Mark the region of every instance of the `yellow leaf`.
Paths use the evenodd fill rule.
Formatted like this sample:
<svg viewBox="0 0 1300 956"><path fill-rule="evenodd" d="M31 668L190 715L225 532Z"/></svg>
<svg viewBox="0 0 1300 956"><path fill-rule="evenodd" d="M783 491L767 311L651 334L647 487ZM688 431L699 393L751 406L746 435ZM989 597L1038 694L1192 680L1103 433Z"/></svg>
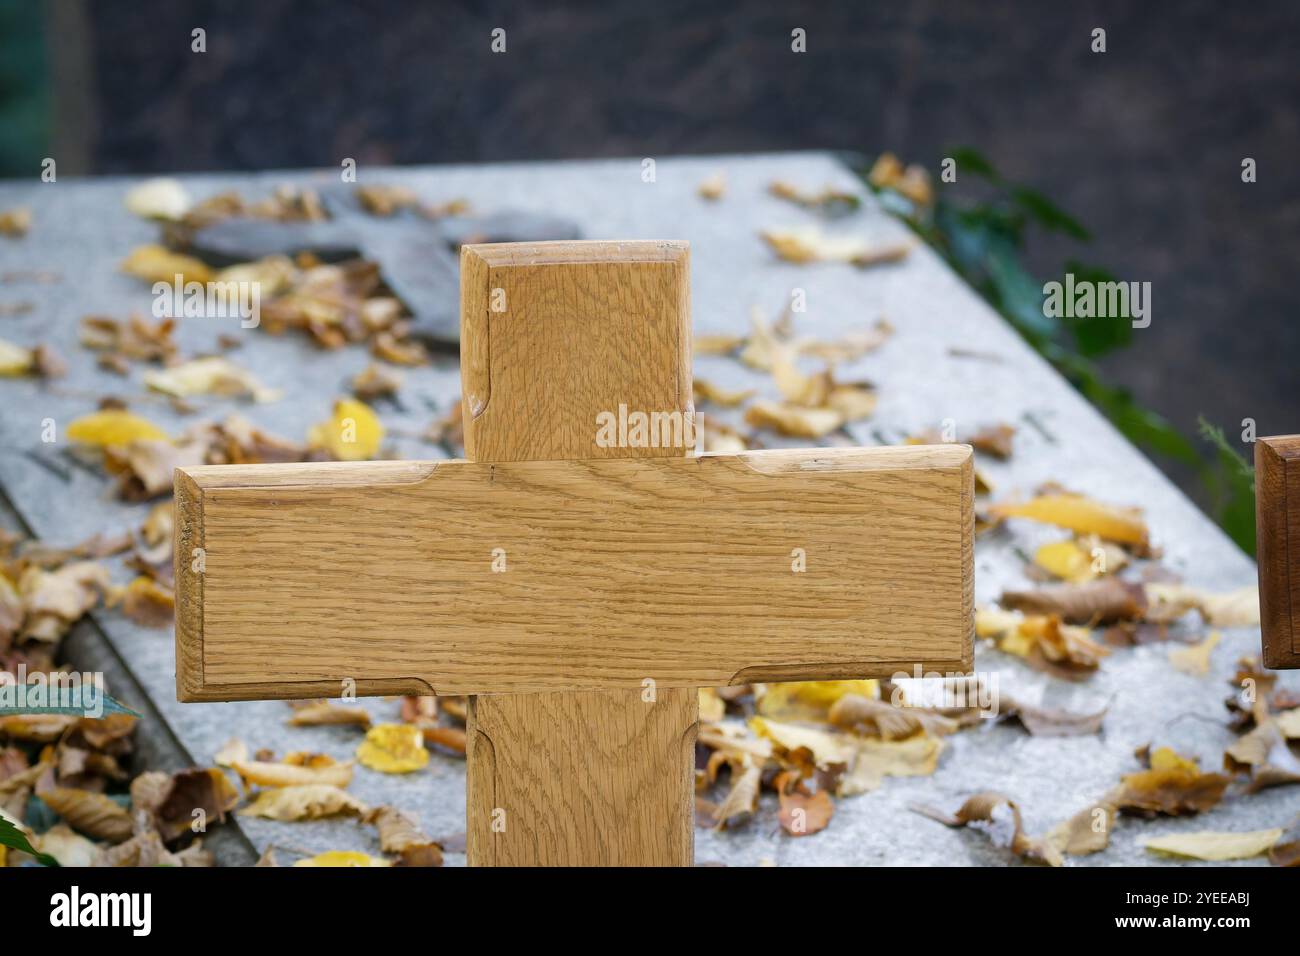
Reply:
<svg viewBox="0 0 1300 956"><path fill-rule="evenodd" d="M1177 857L1207 861L1223 861L1250 858L1265 853L1281 838L1283 831L1280 827L1266 830L1234 833L1208 831L1176 834L1142 839L1139 843L1152 853Z"/></svg>
<svg viewBox="0 0 1300 956"><path fill-rule="evenodd" d="M428 764L429 755L423 744L423 735L420 727L412 724L379 724L369 730L364 741L357 748L356 755L362 764L377 771L388 773L406 773L421 769Z"/></svg>
<svg viewBox="0 0 1300 956"><path fill-rule="evenodd" d="M0 339L0 376L14 377L27 374L32 368L34 360L34 355L33 351Z"/></svg>
<svg viewBox="0 0 1300 956"><path fill-rule="evenodd" d="M696 377L693 383L695 400L702 403L707 402L726 407L736 407L755 395L755 389L737 390L729 390L719 387L700 377Z"/></svg>
<svg viewBox="0 0 1300 956"><path fill-rule="evenodd" d="M135 440L170 440L164 432L150 422L125 410L107 409L77 418L67 426L67 435L71 440L100 447L123 446Z"/></svg>
<svg viewBox="0 0 1300 956"><path fill-rule="evenodd" d="M1199 773L1199 764L1195 759L1184 757L1168 747L1160 747L1149 755L1150 770L1157 771L1171 771L1175 770L1193 773Z"/></svg>
<svg viewBox="0 0 1300 956"><path fill-rule="evenodd" d="M1034 557L1035 564L1057 578L1074 583L1081 583L1095 578L1091 557L1074 539L1067 539L1046 544L1038 548Z"/></svg>
<svg viewBox="0 0 1300 956"><path fill-rule="evenodd" d="M840 414L846 422L858 421L870 417L875 411L877 404L877 396L873 389L859 385L843 384L834 384L826 401L829 407Z"/></svg>
<svg viewBox="0 0 1300 956"><path fill-rule="evenodd" d="M726 178L724 172L718 172L701 182L697 188L698 195L703 199L714 201L721 199L726 193Z"/></svg>
<svg viewBox="0 0 1300 956"><path fill-rule="evenodd" d="M189 209L192 204L189 196L184 187L178 180L170 178L155 178L144 181L128 191L125 197L125 207L133 214L139 217L172 221L180 219Z"/></svg>
<svg viewBox="0 0 1300 956"><path fill-rule="evenodd" d="M134 248L120 267L122 271L152 284L159 282L170 284L176 282L179 274L181 283L192 282L206 283L214 278L214 272L199 259L171 251L160 245L150 244Z"/></svg>
<svg viewBox="0 0 1300 956"><path fill-rule="evenodd" d="M844 680L840 681L813 681L780 683L761 685L762 692L757 701L757 711L763 716L780 720L804 720L825 721L832 706L845 695L853 694L874 700L878 695L878 682L874 680Z"/></svg>
<svg viewBox="0 0 1300 956"><path fill-rule="evenodd" d="M1172 665L1179 670L1194 676L1202 676L1209 673L1211 652L1221 639L1221 635L1218 631L1214 631L1203 641L1190 647L1182 648L1174 648L1169 651L1169 659Z"/></svg>
<svg viewBox="0 0 1300 956"><path fill-rule="evenodd" d="M818 261L844 262L862 266L897 261L907 256L912 246L907 242L877 243L860 236L826 234L815 228L764 230L760 234L780 259L800 264Z"/></svg>
<svg viewBox="0 0 1300 956"><path fill-rule="evenodd" d="M373 857L363 853L354 851L328 851L312 857L296 861L293 867L388 867L392 864L385 859Z"/></svg>
<svg viewBox="0 0 1300 956"><path fill-rule="evenodd" d="M699 707L699 718L703 721L714 722L722 719L725 715L726 705L724 700L720 697L715 689L710 687L702 687L698 689Z"/></svg>
<svg viewBox="0 0 1300 956"><path fill-rule="evenodd" d="M929 776L936 770L938 759L944 747L943 741L925 732L900 740L882 740L866 738L859 741L857 752L848 772L841 778L836 793L841 796L850 796L877 788L885 776Z"/></svg>
<svg viewBox="0 0 1300 956"><path fill-rule="evenodd" d="M250 373L223 357L206 357L189 361L166 369L147 372L143 378L145 385L153 390L176 397L184 397L209 394L234 397L250 396L259 403L274 401L280 397L280 392L265 387Z"/></svg>
<svg viewBox="0 0 1300 956"><path fill-rule="evenodd" d="M354 796L334 786L325 784L310 784L283 787L260 792L254 801L239 811L241 815L284 821L316 819L340 814L363 815L369 809Z"/></svg>
<svg viewBox="0 0 1300 956"><path fill-rule="evenodd" d="M1066 493L1054 493L1039 496L1019 504L993 504L988 511L995 517L1018 517L1063 527L1081 534L1093 533L1108 540L1143 547L1147 544L1148 531L1138 509L1122 507L1098 502L1081 495Z"/></svg>
<svg viewBox="0 0 1300 956"><path fill-rule="evenodd" d="M837 410L826 408L811 408L783 403L760 400L752 404L746 412L745 421L755 427L767 427L789 436L811 439L820 438L840 427L845 422L842 414Z"/></svg>
<svg viewBox="0 0 1300 956"><path fill-rule="evenodd" d="M379 450L386 431L372 410L364 403L354 399L341 399L335 403L331 420L312 427L309 432L308 443L314 447L327 449L337 460L356 461L371 459Z"/></svg>
<svg viewBox="0 0 1300 956"><path fill-rule="evenodd" d="M350 783L353 775L352 762L339 763L323 755L315 755L317 759L296 762L289 759L280 763L257 761L231 760L228 765L239 774L246 787L252 785L276 787L299 786L313 784L324 784L343 788Z"/></svg>
<svg viewBox="0 0 1300 956"><path fill-rule="evenodd" d="M741 336L718 334L701 334L694 337L694 352L695 356L704 355L727 355L734 351L745 343L745 338Z"/></svg>
<svg viewBox="0 0 1300 956"><path fill-rule="evenodd" d="M818 766L852 763L857 747L856 739L847 734L768 719L757 715L749 720L749 727L761 738L770 740L786 751L796 751L802 748L809 751Z"/></svg>

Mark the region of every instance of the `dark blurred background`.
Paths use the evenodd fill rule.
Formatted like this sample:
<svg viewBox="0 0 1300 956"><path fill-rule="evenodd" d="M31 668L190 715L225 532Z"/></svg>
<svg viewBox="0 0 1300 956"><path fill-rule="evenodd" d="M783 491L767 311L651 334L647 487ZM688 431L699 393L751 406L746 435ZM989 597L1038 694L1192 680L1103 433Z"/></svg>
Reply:
<svg viewBox="0 0 1300 956"><path fill-rule="evenodd" d="M38 176L41 156L57 155L60 173L116 174L338 165L341 157L400 164L821 149L895 153L932 170L955 144L976 148L1006 177L1036 188L1084 223L1095 238L1082 251L1063 236L1034 241L1029 264L1043 278L1059 277L1063 260L1076 254L1124 279L1153 282L1153 323L1102 363L1107 374L1191 436L1201 413L1238 439L1243 417L1257 419L1260 434L1300 431L1300 390L1289 362L1300 341L1290 283L1300 255L1300 72L1296 64L1300 3L873 3L813 4L608 0L598 4L259 1L255 2L0 2L0 175ZM1191 493L1205 499L1189 468L1164 462ZM494 27L507 29L508 55L488 51ZM806 29L808 53L791 55L790 30ZM193 28L207 29L207 54L190 52ZM1241 182L1242 158L1258 161L1258 183ZM1107 30L1107 53L1089 49L1095 27ZM947 190L974 189L970 176Z"/></svg>

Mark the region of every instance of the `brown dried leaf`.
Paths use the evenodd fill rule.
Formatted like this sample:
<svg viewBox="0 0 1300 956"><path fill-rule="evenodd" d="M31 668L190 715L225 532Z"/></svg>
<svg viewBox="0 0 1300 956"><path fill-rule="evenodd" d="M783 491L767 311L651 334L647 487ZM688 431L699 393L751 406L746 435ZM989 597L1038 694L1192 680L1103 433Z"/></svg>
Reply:
<svg viewBox="0 0 1300 956"><path fill-rule="evenodd" d="M1038 615L1058 615L1067 622L1088 625L1107 624L1122 620L1134 620L1141 617L1146 607L1145 593L1141 585L1128 583L1114 577L1077 584L1069 583L1053 584L1031 591L1004 591L998 602L1005 608Z"/></svg>
<svg viewBox="0 0 1300 956"><path fill-rule="evenodd" d="M133 830L130 814L119 804L103 794L80 789L61 787L50 787L37 790L37 796L69 825L74 829L90 837L118 844L130 838Z"/></svg>
<svg viewBox="0 0 1300 956"><path fill-rule="evenodd" d="M1150 816L1161 814L1173 816L1195 814L1211 808L1219 802L1230 780L1223 774L1201 772L1195 761L1178 755L1168 748L1161 748L1151 754L1151 768L1122 777L1122 785L1114 792L1114 803L1119 810Z"/></svg>
<svg viewBox="0 0 1300 956"><path fill-rule="evenodd" d="M290 725L301 726L351 725L369 729L371 722L370 714L362 707L347 707L336 705L326 700L311 702L295 708L294 715L287 721Z"/></svg>
<svg viewBox="0 0 1300 956"><path fill-rule="evenodd" d="M950 827L962 827L974 824L987 835L994 845L1005 848L1026 859L1059 867L1063 862L1059 851L1048 840L1030 838L1024 834L1020 810L1017 804L1009 798L997 792L982 792L969 797L953 815L929 807L913 806L913 810Z"/></svg>
<svg viewBox="0 0 1300 956"><path fill-rule="evenodd" d="M247 806L239 810L239 814L283 821L291 821L315 819L337 815L364 815L368 808L353 796L337 787L321 784L293 786L263 791Z"/></svg>
<svg viewBox="0 0 1300 956"><path fill-rule="evenodd" d="M825 790L809 791L797 772L785 771L776 778L775 784L780 806L778 819L784 830L792 836L807 836L821 831L829 824L834 812L834 807L829 795Z"/></svg>

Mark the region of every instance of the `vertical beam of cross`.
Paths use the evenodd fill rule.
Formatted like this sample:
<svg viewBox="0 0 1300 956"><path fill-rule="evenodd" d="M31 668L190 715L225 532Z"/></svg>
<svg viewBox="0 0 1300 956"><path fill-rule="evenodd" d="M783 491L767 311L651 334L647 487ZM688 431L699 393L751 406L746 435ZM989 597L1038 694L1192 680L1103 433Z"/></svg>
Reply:
<svg viewBox="0 0 1300 956"><path fill-rule="evenodd" d="M691 397L688 251L685 242L612 242L466 246L462 250L462 386L467 458L477 461L682 456L686 447L634 447L598 441L597 415L630 411L691 414ZM469 711L467 766L468 861L472 865L691 865L693 857L693 763L699 699L695 688L657 688L649 674L641 690L585 691L471 697ZM503 540L501 556L508 575L511 543Z"/></svg>

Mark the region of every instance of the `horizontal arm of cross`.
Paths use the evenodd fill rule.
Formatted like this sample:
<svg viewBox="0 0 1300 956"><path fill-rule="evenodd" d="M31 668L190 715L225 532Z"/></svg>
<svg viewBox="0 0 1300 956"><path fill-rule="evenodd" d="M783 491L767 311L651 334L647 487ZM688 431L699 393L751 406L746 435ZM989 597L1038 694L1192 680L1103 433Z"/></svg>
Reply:
<svg viewBox="0 0 1300 956"><path fill-rule="evenodd" d="M920 662L926 669L967 670L971 659L972 560L972 465L967 446L936 446L768 451L702 457L498 462L386 462L194 467L177 471L177 684L181 701L334 696L346 680L360 693L485 694L643 686L690 687L743 682L885 676Z"/></svg>

